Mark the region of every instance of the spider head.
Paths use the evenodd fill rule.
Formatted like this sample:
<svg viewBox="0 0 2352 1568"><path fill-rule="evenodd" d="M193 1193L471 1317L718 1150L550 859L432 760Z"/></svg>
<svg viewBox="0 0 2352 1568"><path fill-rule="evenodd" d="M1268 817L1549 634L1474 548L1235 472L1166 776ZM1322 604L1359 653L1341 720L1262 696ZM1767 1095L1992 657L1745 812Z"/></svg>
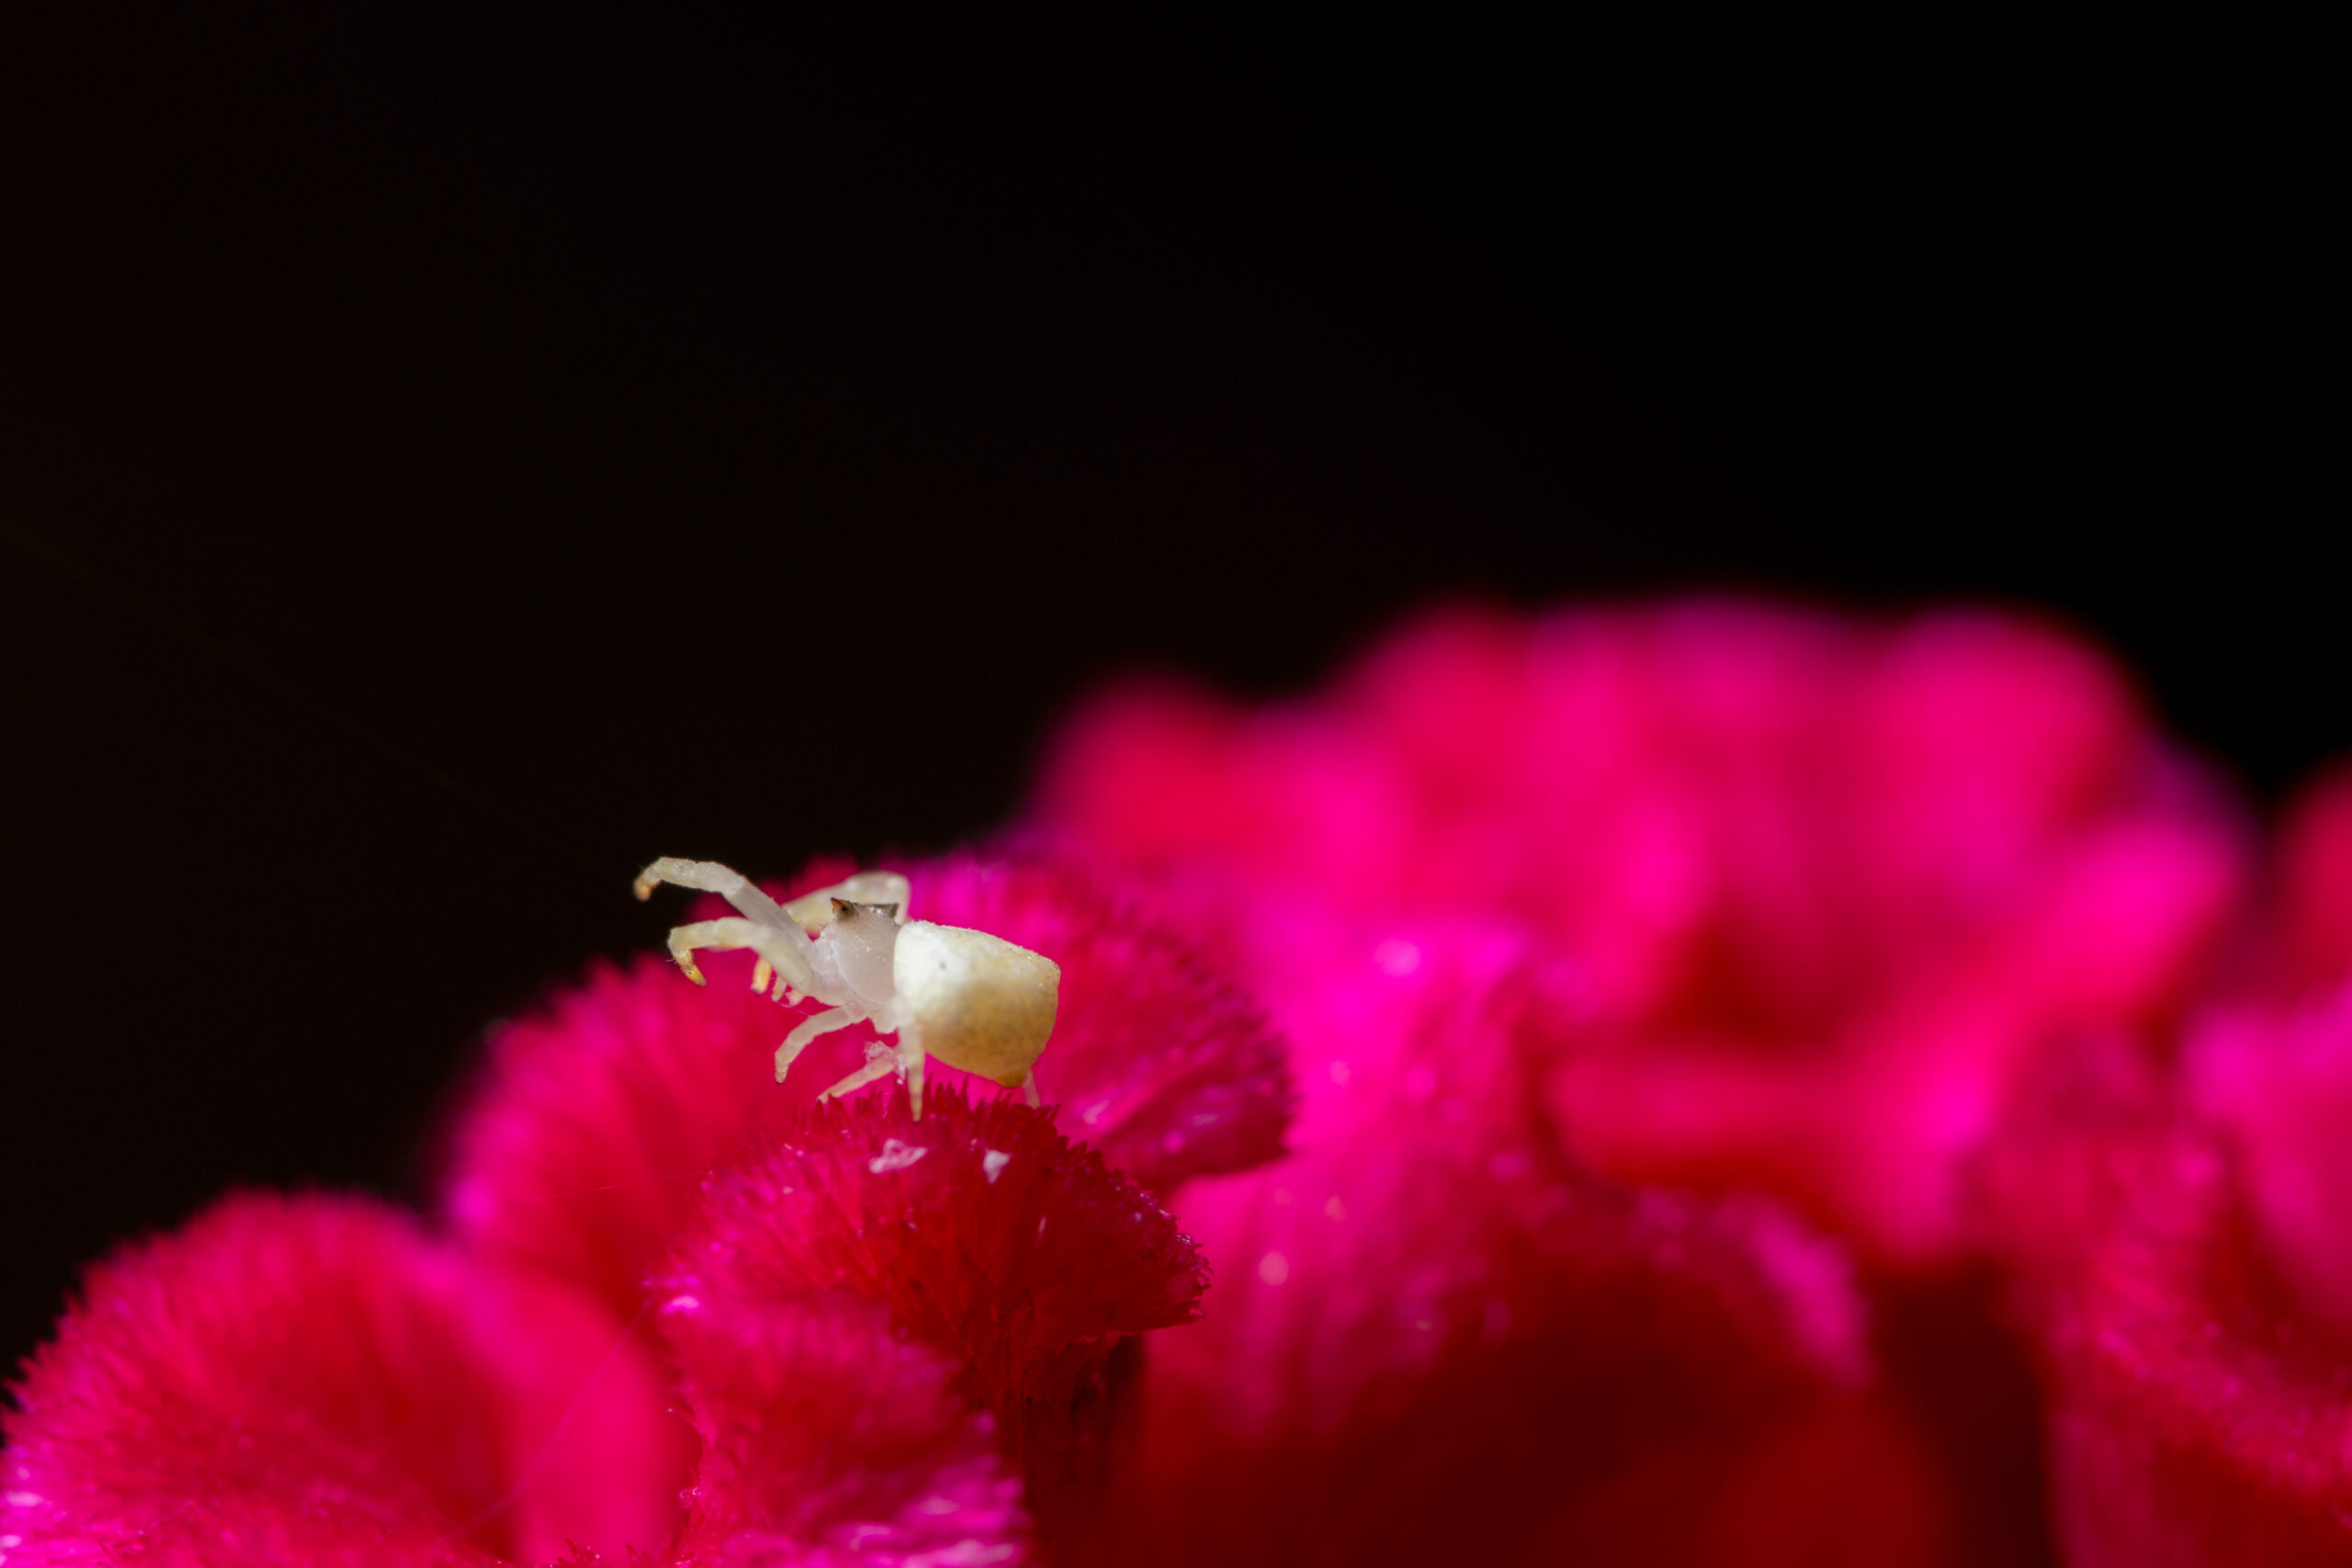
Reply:
<svg viewBox="0 0 2352 1568"><path fill-rule="evenodd" d="M834 968L852 989L871 1003L885 1003L894 995L893 966L899 930L897 904L867 903L835 897L830 900L831 917L816 940L820 949L829 949Z"/></svg>

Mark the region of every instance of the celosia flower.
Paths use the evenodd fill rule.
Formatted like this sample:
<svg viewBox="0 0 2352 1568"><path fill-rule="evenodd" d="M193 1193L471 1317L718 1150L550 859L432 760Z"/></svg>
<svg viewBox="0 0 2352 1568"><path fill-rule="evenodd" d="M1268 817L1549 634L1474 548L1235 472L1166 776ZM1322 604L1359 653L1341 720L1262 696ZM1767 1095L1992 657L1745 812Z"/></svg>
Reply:
<svg viewBox="0 0 2352 1568"><path fill-rule="evenodd" d="M1716 604L1551 618L1441 617L1392 640L1328 694L1253 714L1167 690L1107 697L1064 740L1031 827L1045 851L909 866L918 916L989 931L1056 959L1062 981L1040 1112L942 1067L919 1122L893 1084L814 1105L871 1043L865 1025L820 1038L779 1086L769 1063L794 1014L751 988L748 954L710 954L704 988L659 962L597 970L539 1015L503 1026L444 1146L440 1231L368 1201L239 1197L95 1270L7 1416L0 1562L594 1562L969 1565L1563 1561L1601 1565L1957 1564L1984 1501L1883 1369L1869 1281L1791 1201L1888 1265L1967 1257L1984 1213L2044 1331L2065 1536L2076 1562L2345 1562L2352 1280L2337 1219L2352 1189L2352 897L2336 885L2352 833L2324 804L2298 818L2278 915L2225 1009L2210 1007L2213 940L2236 909L2238 828L2095 656L2030 622L1966 614L1884 626ZM2181 1036L2184 1078L2148 1045Z"/></svg>
<svg viewBox="0 0 2352 1568"><path fill-rule="evenodd" d="M1193 1247L1133 1184L1055 1134L1045 1118L1015 1103L970 1104L957 1089L944 1089L916 1123L902 1096L867 1095L814 1113L801 1135L717 1178L697 1229L678 1240L660 1306L705 1447L682 1558L697 1563L849 1559L943 1563L1010 1562L1026 1545L1020 1497L1050 1541L1085 1529L1116 1397L1112 1358L1123 1337L1188 1321L1205 1281ZM975 1404L989 1419L996 1442L976 1441ZM932 1352L908 1357L893 1330Z"/></svg>
<svg viewBox="0 0 2352 1568"><path fill-rule="evenodd" d="M1450 1560L1706 1564L1943 1562L1948 1498L1903 1418L1871 1397L1865 1314L1841 1252L1769 1204L1619 1189L1567 1161L1530 1093L1527 943L1510 930L1440 919L1396 927L1377 946L1306 917L1256 927L1280 945L1291 978L1275 1005L1299 1063L1303 1099L1293 1157L1246 1174L1193 1182L1182 1195L1183 1222L1221 1271L1203 1324L1146 1342L1130 1455L1106 1517L1102 1561L1141 1563L1418 1563Z"/></svg>
<svg viewBox="0 0 2352 1568"><path fill-rule="evenodd" d="M455 1240L442 1242L379 1203L240 1199L102 1269L27 1377L9 1431L0 1561L526 1562L641 1551L677 1563L896 1562L936 1567L1021 1562L1090 1528L1132 1336L1193 1316L1203 1280L1198 1254L1134 1180L1055 1133L1051 1115L937 1085L919 1124L902 1097L876 1091L832 1108L775 1086L767 1066L789 1014L742 988L698 988L658 964L560 1000L555 1018L511 1028L454 1138ZM1110 1146L1164 1181L1276 1153L1288 1112L1285 1057L1257 1010L1169 938L1048 866L956 863L923 870L933 914L978 919L1055 945L1065 964L1063 1079Z"/></svg>
<svg viewBox="0 0 2352 1568"><path fill-rule="evenodd" d="M434 1243L380 1205L332 1200L234 1199L189 1228L94 1272L86 1298L31 1368L8 1431L8 1562L526 1562L640 1548L675 1562L983 1564L1029 1561L1036 1521L1081 1529L1114 1393L1112 1360L1124 1337L1192 1316L1203 1280L1196 1252L1150 1201L1021 1104L971 1105L951 1088L914 1123L903 1100L876 1096L815 1112L713 1179L698 1227L680 1236L654 1312L621 1325L584 1292ZM672 1364L699 1456L667 1405L662 1361Z"/></svg>
<svg viewBox="0 0 2352 1568"><path fill-rule="evenodd" d="M1966 1173L2022 1060L2054 1039L2151 1024L2180 1005L2234 899L2238 830L2186 764L2161 747L2123 683L2097 656L2030 621L1961 613L1884 626L1718 602L1544 617L1450 614L1395 636L1322 695L1252 713L1165 686L1118 691L1095 704L1062 739L1039 795L1044 826L1150 879L1260 985L1278 984L1283 953L1254 934L1257 912L1311 900L1363 924L1466 908L1512 920L1541 937L1549 959L1549 1062L1540 1091L1579 1157L1622 1178L1780 1191L1892 1262L1942 1261L1968 1247Z"/></svg>
<svg viewBox="0 0 2352 1568"><path fill-rule="evenodd" d="M2352 767L2340 768L2313 782L2293 803L2281 828L2273 928L2268 944L2273 964L2264 978L2269 990L2287 998L2338 986L2352 973Z"/></svg>
<svg viewBox="0 0 2352 1568"><path fill-rule="evenodd" d="M1265 995L1293 1035L1310 1043L1299 1156L1280 1161L1290 1068L1262 1015L1172 936L1049 860L964 861L910 870L922 914L989 930L1053 954L1063 966L1063 1011L1041 1074L1065 1121L1208 1227L1227 1274L1203 1324L1155 1340L1131 1403L1101 1366L1048 1401L1102 1423L1124 1409L1125 1437L1065 1418L1046 1428L1080 1448L1046 1464L1008 1427L1037 1525L1060 1561L1188 1561L1208 1550L1406 1561L1430 1540L1375 1522L1412 1520L1458 1538L1471 1516L1499 1550L1582 1532L1597 1562L1696 1514L1624 1481L1673 1476L1685 1495L1797 1494L1827 1518L1874 1494L1884 1526L1866 1544L1921 1539L1941 1499L1897 1424L1866 1407L1862 1313L1836 1252L1769 1211L1630 1195L1567 1168L1527 1092L1527 944L1509 929L1432 929L1408 964L1396 940L1373 953L1349 923L1272 908L1254 928L1282 956ZM718 1158L858 1059L858 1034L798 1067L789 1094L741 1072L770 1053L784 1016L745 987L749 960L714 956L703 992L657 964L596 978L549 1019L512 1026L498 1038L476 1108L459 1122L451 1189L460 1231L490 1253L563 1273L624 1306L692 1213L663 1169ZM1299 1183L1322 1185L1289 1263L1232 1213ZM1577 1475L1528 1489L1464 1428L1507 1431L1535 1409L1525 1463L1576 1454ZM720 1186L720 1229L755 1226L775 1190L808 1190L802 1172ZM1350 1456L1373 1449L1414 1482L1373 1509L1344 1481ZM1315 1231L1351 1206L1360 1252L1317 1256ZM1767 1458L1842 1423L1858 1439L1793 1464ZM755 1416L797 1382L780 1368L745 1403L747 1428L783 1440ZM711 1300L687 1245L669 1299ZM744 1319L729 1308L717 1342L749 1365ZM1266 1305L1305 1307L1306 1327L1268 1333ZM1238 1443L1221 1426L1253 1408L1263 1425ZM1551 1380L1541 1404L1514 1369ZM1588 1521L1615 1512L1613 1547ZM772 1275L742 1300L783 1294ZM1068 1262L1105 1272L1112 1258Z"/></svg>
<svg viewBox="0 0 2352 1568"><path fill-rule="evenodd" d="M2189 1032L2177 1082L2145 1055L2118 1060L2094 1082L2041 1083L2003 1162L2009 1234L2041 1321L2057 1388L2052 1454L2061 1530L2070 1562L2078 1565L2352 1564L2352 773L2313 790L2290 817L2267 939L2237 992Z"/></svg>
<svg viewBox="0 0 2352 1568"><path fill-rule="evenodd" d="M547 1562L571 1542L606 1551L662 1543L692 1462L641 1340L594 1302L550 1281L482 1263L424 1235L413 1221L370 1201L231 1197L177 1235L131 1249L90 1273L82 1300L28 1368L7 1430L0 1533L9 1564L141 1561L164 1563Z"/></svg>

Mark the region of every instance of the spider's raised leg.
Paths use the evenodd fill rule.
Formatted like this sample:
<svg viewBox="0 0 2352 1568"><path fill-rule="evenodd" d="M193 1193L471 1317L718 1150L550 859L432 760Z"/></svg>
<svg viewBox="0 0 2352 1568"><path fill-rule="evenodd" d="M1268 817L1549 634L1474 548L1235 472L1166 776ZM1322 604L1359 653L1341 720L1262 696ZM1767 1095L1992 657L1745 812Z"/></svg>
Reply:
<svg viewBox="0 0 2352 1568"><path fill-rule="evenodd" d="M918 1046L903 1043L899 1047L898 1057L909 1093L913 1121L922 1120L925 1073L925 1053Z"/></svg>
<svg viewBox="0 0 2352 1568"><path fill-rule="evenodd" d="M638 877L633 887L639 900L649 898L654 887L662 883L718 894L741 913L772 928L797 933L799 928L775 901L741 874L722 863L663 857L650 863Z"/></svg>
<svg viewBox="0 0 2352 1568"><path fill-rule="evenodd" d="M695 950L751 950L766 962L780 978L805 993L814 993L818 980L808 958L810 944L796 927L779 928L739 916L678 926L670 931L667 943L681 970L697 985L705 978L691 956Z"/></svg>
<svg viewBox="0 0 2352 1568"><path fill-rule="evenodd" d="M789 1033L775 1054L775 1079L782 1084L794 1060L820 1035L857 1022L861 1015L849 1009L837 1007L807 1018Z"/></svg>

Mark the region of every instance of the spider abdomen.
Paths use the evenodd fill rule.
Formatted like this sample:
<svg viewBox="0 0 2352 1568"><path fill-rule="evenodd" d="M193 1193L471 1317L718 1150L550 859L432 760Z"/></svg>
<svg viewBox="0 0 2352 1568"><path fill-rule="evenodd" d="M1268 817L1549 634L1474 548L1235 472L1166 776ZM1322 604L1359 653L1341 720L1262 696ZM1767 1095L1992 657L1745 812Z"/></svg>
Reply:
<svg viewBox="0 0 2352 1568"><path fill-rule="evenodd" d="M1023 1083L1048 1040L1057 1009L1059 966L1042 955L983 931L912 920L899 931L893 964L897 1009L903 1025L911 1025L924 1052L956 1067L1014 1088Z"/></svg>

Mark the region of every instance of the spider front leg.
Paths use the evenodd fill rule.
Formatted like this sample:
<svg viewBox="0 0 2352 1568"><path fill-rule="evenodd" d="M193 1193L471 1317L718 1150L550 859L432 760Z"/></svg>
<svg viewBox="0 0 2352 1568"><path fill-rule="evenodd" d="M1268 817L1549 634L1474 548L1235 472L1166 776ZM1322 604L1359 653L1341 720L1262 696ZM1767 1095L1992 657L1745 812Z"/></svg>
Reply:
<svg viewBox="0 0 2352 1568"><path fill-rule="evenodd" d="M789 1033L775 1054L775 1064L776 1082L783 1083L796 1058L820 1034L846 1027L859 1021L862 1015L846 1007L837 1007L806 1019Z"/></svg>
<svg viewBox="0 0 2352 1568"><path fill-rule="evenodd" d="M818 981L807 953L810 945L796 928L778 929L761 921L736 916L673 927L668 936L668 945L682 972L697 985L705 979L692 955L695 950L752 950L787 984L807 994L814 991Z"/></svg>
<svg viewBox="0 0 2352 1568"><path fill-rule="evenodd" d="M864 1066L827 1089L819 1098L820 1101L840 1098L896 1071L901 1074L907 1083L913 1120L922 1120L925 1055L919 1046L902 1040L896 1047L868 1047L874 1054Z"/></svg>
<svg viewBox="0 0 2352 1568"><path fill-rule="evenodd" d="M895 1071L899 1065L895 1052L886 1048L878 1050L860 1067L820 1094L819 1102L842 1097Z"/></svg>
<svg viewBox="0 0 2352 1568"><path fill-rule="evenodd" d="M800 929L773 899L741 874L721 863L662 857L649 864L633 884L636 896L641 902L650 897L654 887L663 883L718 894L741 913L770 927L797 933Z"/></svg>

